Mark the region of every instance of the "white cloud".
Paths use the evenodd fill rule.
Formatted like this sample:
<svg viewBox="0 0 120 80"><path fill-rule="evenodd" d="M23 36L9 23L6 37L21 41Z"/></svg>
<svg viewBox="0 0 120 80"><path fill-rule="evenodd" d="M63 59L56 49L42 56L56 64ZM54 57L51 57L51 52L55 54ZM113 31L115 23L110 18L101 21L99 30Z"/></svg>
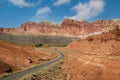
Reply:
<svg viewBox="0 0 120 80"><path fill-rule="evenodd" d="M39 3L40 3L40 0L38 0L36 4L34 3L30 3L25 1L27 0L7 0L10 2L14 5L16 6L23 7L33 7Z"/></svg>
<svg viewBox="0 0 120 80"><path fill-rule="evenodd" d="M68 18L80 20L89 20L89 19L97 16L101 13L103 12L104 8L105 5L104 0L91 0L87 3L79 3L79 4L74 6L72 9L73 10L76 12L76 15L70 17L66 17Z"/></svg>
<svg viewBox="0 0 120 80"><path fill-rule="evenodd" d="M66 3L68 3L72 0L57 0L54 4L54 6L59 6Z"/></svg>
<svg viewBox="0 0 120 80"><path fill-rule="evenodd" d="M38 22L47 18L48 17L48 13L52 12L52 10L48 7L42 7L44 8L40 8L36 13L31 20L37 22Z"/></svg>

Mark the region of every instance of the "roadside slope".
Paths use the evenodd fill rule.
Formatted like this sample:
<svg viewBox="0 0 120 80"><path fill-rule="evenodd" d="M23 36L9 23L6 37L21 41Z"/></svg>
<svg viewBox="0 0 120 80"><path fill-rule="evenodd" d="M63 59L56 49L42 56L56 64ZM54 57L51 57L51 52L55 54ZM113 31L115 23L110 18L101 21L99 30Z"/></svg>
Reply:
<svg viewBox="0 0 120 80"><path fill-rule="evenodd" d="M60 57L52 61L46 63L32 68L18 73L8 76L5 78L0 79L1 80L18 80L27 75L29 75L33 73L37 72L46 67L54 63L55 63L64 58L64 56L60 51L56 50L56 53L60 55Z"/></svg>
<svg viewBox="0 0 120 80"><path fill-rule="evenodd" d="M32 47L28 46L24 46L18 45L4 41L0 40L0 65L1 63L0 68L0 74L7 73L13 73L15 71L24 69L34 65L38 65L36 64L51 60L54 56L55 57L54 53L46 54L48 53L44 51L40 51L39 49L39 51Z"/></svg>

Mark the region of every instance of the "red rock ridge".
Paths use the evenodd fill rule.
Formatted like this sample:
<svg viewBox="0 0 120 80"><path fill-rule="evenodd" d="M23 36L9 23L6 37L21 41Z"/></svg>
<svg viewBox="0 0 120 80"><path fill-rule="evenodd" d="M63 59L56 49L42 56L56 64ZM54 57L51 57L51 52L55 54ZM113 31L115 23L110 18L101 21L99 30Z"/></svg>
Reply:
<svg viewBox="0 0 120 80"><path fill-rule="evenodd" d="M95 22L90 22L92 23L83 21L81 22L76 20L64 19L60 26L61 26L60 29L61 27L60 31L61 29L61 33L68 33L68 34L77 36L86 35L94 32L101 31L102 31L102 29L106 27L111 23L113 22L110 20L99 20Z"/></svg>
<svg viewBox="0 0 120 80"><path fill-rule="evenodd" d="M68 19L64 19L60 25L57 25L47 21L45 22L36 23L34 22L27 22L21 25L20 27L16 28L0 28L0 33L8 33L15 34L13 33L17 34L36 35L50 35L65 36L82 36L95 32L104 30L102 29L110 25L110 23L114 22L110 20L99 20L95 22L90 22L80 21Z"/></svg>
<svg viewBox="0 0 120 80"><path fill-rule="evenodd" d="M38 34L46 35L50 34L53 35L58 33L56 32L58 31L54 30L58 28L56 25L48 23L49 22L34 23L36 22L27 22L23 24L19 27L17 28L0 28L0 33L9 33L14 34L12 33L22 34L26 34L30 35L28 34L35 35L40 35Z"/></svg>
<svg viewBox="0 0 120 80"><path fill-rule="evenodd" d="M92 52L99 53L99 55L104 54L118 54L118 52L120 56L120 51L119 53L120 49L120 31L119 26L117 26L112 30L111 30L108 32L104 32L100 35L90 36L84 39L81 39L73 42L66 47L70 48L74 48L83 49L89 50L89 52Z"/></svg>

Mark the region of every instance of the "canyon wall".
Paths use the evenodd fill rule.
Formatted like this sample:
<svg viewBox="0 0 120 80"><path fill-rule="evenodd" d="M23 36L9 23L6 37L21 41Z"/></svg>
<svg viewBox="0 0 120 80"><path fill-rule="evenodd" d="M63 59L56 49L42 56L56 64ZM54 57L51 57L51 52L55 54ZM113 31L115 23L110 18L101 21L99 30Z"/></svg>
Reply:
<svg viewBox="0 0 120 80"><path fill-rule="evenodd" d="M70 35L81 36L89 34L95 32L102 31L105 27L109 26L110 22L111 23L113 22L110 20L99 20L95 22L87 22L83 21L81 22L76 20L64 19L60 26L60 32L64 34L66 34L66 33Z"/></svg>
<svg viewBox="0 0 120 80"><path fill-rule="evenodd" d="M27 35L50 35L65 36L75 36L79 37L82 36L95 32L99 32L103 30L105 28L109 26L111 26L109 25L115 21L109 20L99 20L94 22L90 22L80 21L68 19L65 18L61 23L61 24L58 25L48 21L41 22L37 23L33 22L27 22L21 25L20 27L16 28L0 28L0 33L18 34Z"/></svg>

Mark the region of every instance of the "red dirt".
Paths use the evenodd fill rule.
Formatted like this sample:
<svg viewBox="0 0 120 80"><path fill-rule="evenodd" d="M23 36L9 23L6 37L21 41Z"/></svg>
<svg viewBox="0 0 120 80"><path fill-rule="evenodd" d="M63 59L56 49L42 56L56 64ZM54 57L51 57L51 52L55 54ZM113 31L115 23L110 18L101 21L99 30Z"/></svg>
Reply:
<svg viewBox="0 0 120 80"><path fill-rule="evenodd" d="M47 54L47 52L34 49L33 47L27 46L22 46L10 43L9 43L5 41L0 40L0 74L6 72L12 72L16 70L20 70L26 68L30 66L35 65L39 63L41 63L45 61L47 61L51 59L55 56L53 53L49 54Z"/></svg>
<svg viewBox="0 0 120 80"><path fill-rule="evenodd" d="M64 62L61 67L61 72L59 76L60 79L56 79L59 80L120 80L120 31L119 27L116 27L115 29L108 32L106 32L98 36L92 36L85 39L79 40L77 40L73 42L65 48L60 48L60 49L65 55L66 56Z"/></svg>

